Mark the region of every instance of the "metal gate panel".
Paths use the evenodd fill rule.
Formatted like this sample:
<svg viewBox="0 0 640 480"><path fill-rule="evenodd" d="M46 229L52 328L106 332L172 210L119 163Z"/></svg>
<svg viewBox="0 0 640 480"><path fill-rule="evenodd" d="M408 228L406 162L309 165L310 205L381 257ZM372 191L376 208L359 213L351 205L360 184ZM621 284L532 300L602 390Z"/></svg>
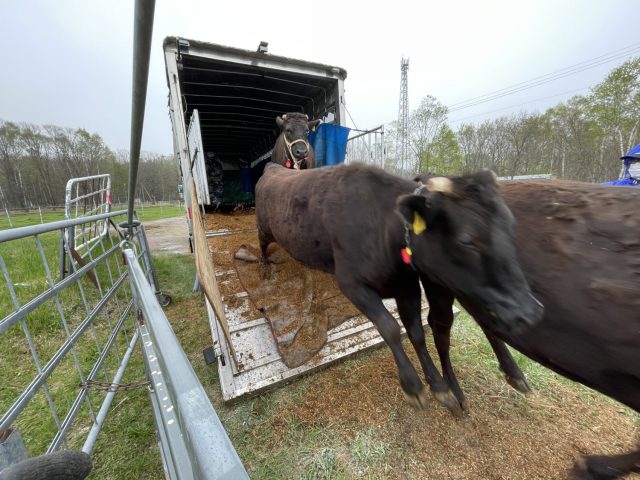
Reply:
<svg viewBox="0 0 640 480"><path fill-rule="evenodd" d="M109 174L90 176L70 179L67 183L65 190L65 219L71 219L87 216L98 215L111 212L111 179ZM108 232L108 218L91 223L90 227L85 224L78 224L67 232L67 242L74 247L77 251L88 250Z"/></svg>
<svg viewBox="0 0 640 480"><path fill-rule="evenodd" d="M356 162L364 163L384 168L385 149L384 142L384 124L373 129L364 131L363 130L351 129L347 144L347 149L345 157L345 163Z"/></svg>
<svg viewBox="0 0 640 480"><path fill-rule="evenodd" d="M0 432L18 428L34 456L64 449L81 450L90 454L105 422L132 354L141 341L146 372L132 387L149 388L165 472L170 479L247 479L247 475L206 394L190 366L157 300L158 287L143 226L137 222L130 239L116 225L127 218L124 210L45 224L0 231L0 310L4 313L0 320L0 384L4 390L0 400ZM59 235L80 225L98 232L104 223L108 229L94 240L93 252L83 266L72 263L70 272L64 277L49 265L55 265ZM39 272L25 281L21 260L40 262ZM10 370L6 368L8 360L15 367ZM32 433L37 423L38 435Z"/></svg>

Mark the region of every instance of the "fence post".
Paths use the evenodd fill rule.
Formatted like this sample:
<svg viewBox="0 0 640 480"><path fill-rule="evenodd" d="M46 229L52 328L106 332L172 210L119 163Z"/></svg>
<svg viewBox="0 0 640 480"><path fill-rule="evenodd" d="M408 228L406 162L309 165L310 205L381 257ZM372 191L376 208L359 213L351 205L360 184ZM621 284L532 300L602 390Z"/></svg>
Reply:
<svg viewBox="0 0 640 480"><path fill-rule="evenodd" d="M6 207L5 208L6 215L7 217L9 222L10 228L13 228L13 225L11 221L11 218L8 211Z"/></svg>

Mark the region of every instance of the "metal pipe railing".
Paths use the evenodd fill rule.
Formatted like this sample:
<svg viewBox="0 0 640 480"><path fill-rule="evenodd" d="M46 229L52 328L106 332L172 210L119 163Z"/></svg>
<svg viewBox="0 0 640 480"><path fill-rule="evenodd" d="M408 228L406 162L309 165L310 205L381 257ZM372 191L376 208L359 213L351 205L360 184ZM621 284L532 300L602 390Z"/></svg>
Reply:
<svg viewBox="0 0 640 480"><path fill-rule="evenodd" d="M133 68L131 125L130 156L128 196L128 220L127 218L129 236L132 237L135 190L140 153L142 133L144 120L150 53L153 27L155 0L137 0L135 7L134 30L134 45Z"/></svg>
<svg viewBox="0 0 640 480"><path fill-rule="evenodd" d="M136 259L136 253L128 247L124 249L134 298L145 319L144 328L141 338L145 353L145 362L154 386L152 403L157 407L156 418L158 429L164 431L160 436L167 439L169 446L163 447L165 460L172 459L173 465L168 466L169 471L174 470L177 478L218 479L245 479L249 478L212 405L172 329L145 275Z"/></svg>
<svg viewBox="0 0 640 480"><path fill-rule="evenodd" d="M96 441L107 415L112 402L115 396L116 390L110 390L106 395L95 421L90 431L82 449L83 452L90 454ZM124 357L112 381L113 384L118 384L121 380L124 374L131 355L138 341L139 332L137 330L131 339L129 346L124 355Z"/></svg>
<svg viewBox="0 0 640 480"><path fill-rule="evenodd" d="M57 221L44 224L33 225L5 230L0 230L0 243L30 236L37 235L76 226L85 223L89 223L127 213L126 209L118 211L95 215L79 217L72 219Z"/></svg>
<svg viewBox="0 0 640 480"><path fill-rule="evenodd" d="M126 277L124 274L98 303L91 312L78 326L70 336L60 347L29 385L21 394L16 401L6 412L0 419L0 430L5 430L12 424L31 399L45 383L48 378L88 328L100 312L113 296Z"/></svg>

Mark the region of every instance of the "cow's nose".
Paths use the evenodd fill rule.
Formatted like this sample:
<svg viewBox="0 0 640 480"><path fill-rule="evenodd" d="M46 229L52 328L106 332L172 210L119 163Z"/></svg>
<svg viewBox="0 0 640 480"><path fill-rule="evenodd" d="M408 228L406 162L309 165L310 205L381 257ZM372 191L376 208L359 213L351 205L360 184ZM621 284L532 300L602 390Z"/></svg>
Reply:
<svg viewBox="0 0 640 480"><path fill-rule="evenodd" d="M308 155L308 151L307 147L302 145L298 146L296 145L294 148L294 155L299 158L303 158L307 156Z"/></svg>

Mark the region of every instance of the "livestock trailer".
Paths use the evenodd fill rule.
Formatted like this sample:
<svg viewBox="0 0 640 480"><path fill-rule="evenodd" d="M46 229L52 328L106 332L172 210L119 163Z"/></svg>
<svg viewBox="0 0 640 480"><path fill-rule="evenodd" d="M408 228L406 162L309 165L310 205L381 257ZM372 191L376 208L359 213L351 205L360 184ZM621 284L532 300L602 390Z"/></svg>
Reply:
<svg viewBox="0 0 640 480"><path fill-rule="evenodd" d="M345 120L344 83L347 73L343 68L269 54L264 41L253 51L168 36L163 44L169 93L169 111L172 126L175 156L181 172L182 191L188 214L189 242L195 252L199 284L204 291L224 400L229 402L286 382L359 351L383 343L374 326L360 315L354 314L334 329L329 328L323 348L302 365L285 364L269 317L248 292L247 281L240 278L234 253L240 246L257 242L252 192L280 132L275 122L276 116L289 112L300 112L331 125L343 125ZM331 296L321 291L316 296L331 303ZM392 301L386 304L393 314L396 303ZM272 294L279 295L277 284Z"/></svg>

